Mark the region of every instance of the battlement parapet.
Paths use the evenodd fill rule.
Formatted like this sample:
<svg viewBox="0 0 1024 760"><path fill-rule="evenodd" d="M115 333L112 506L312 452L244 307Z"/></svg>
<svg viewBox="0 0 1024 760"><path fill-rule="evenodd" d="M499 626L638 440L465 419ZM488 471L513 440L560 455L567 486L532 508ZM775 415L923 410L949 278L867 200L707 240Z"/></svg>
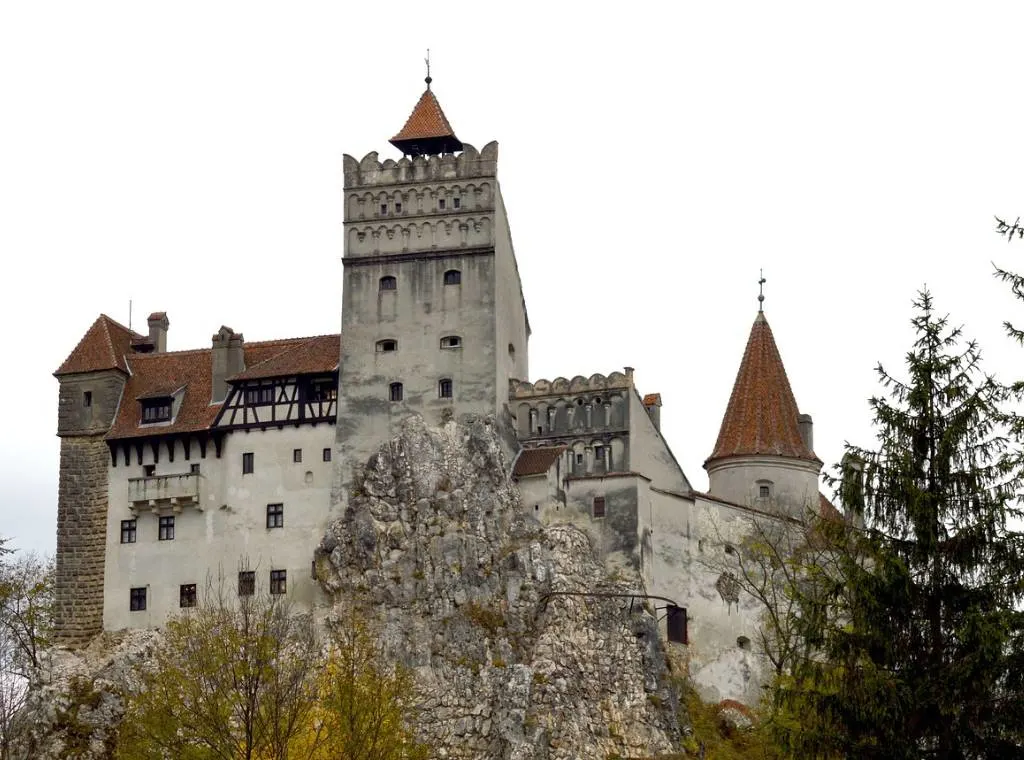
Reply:
<svg viewBox="0 0 1024 760"><path fill-rule="evenodd" d="M428 181L436 182L479 177L497 177L498 142L491 141L480 151L466 143L461 153L411 157L404 157L397 161L390 159L379 161L377 152L370 152L359 161L347 154L343 155L344 189L370 186L404 184Z"/></svg>
<svg viewBox="0 0 1024 760"><path fill-rule="evenodd" d="M630 389L633 383L632 374L625 374L615 371L606 376L599 373L592 375L588 378L577 375L570 380L560 376L552 380L540 379L532 383L524 380L510 380L509 396L511 400L517 400L549 396L573 394L618 389Z"/></svg>

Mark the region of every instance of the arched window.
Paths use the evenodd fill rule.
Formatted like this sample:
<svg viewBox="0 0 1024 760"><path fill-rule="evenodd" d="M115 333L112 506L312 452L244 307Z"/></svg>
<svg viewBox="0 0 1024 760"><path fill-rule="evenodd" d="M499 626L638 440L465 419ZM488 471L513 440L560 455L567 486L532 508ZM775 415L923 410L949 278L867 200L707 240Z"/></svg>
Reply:
<svg viewBox="0 0 1024 760"><path fill-rule="evenodd" d="M439 381L439 398L453 398L453 384L451 379L446 378Z"/></svg>
<svg viewBox="0 0 1024 760"><path fill-rule="evenodd" d="M399 402L403 400L403 388L402 383L395 382L390 384L389 389L389 397L391 402Z"/></svg>
<svg viewBox="0 0 1024 760"><path fill-rule="evenodd" d="M444 275L444 285L461 285L461 272L458 270L447 270Z"/></svg>
<svg viewBox="0 0 1024 760"><path fill-rule="evenodd" d="M443 337L440 342L440 348L445 349L456 349L462 347L461 337L452 335Z"/></svg>
<svg viewBox="0 0 1024 760"><path fill-rule="evenodd" d="M397 289L397 279L393 276L385 276L380 279L379 284L379 291L392 291Z"/></svg>
<svg viewBox="0 0 1024 760"><path fill-rule="evenodd" d="M396 339L386 339L376 342L376 352L392 352L397 351L398 343Z"/></svg>

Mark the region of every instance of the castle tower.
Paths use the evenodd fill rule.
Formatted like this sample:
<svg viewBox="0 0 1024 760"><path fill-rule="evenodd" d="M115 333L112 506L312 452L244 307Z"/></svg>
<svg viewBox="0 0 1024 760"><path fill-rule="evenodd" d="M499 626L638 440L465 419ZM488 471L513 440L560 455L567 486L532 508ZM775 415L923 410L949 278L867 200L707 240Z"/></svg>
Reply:
<svg viewBox="0 0 1024 760"><path fill-rule="evenodd" d="M337 437L340 460L340 498L344 498L353 474L410 413L421 413L431 425L467 413L505 415L510 379L528 378L527 349L529 326L509 226L497 178L498 144L491 141L480 151L458 140L430 86L429 75L426 89L400 132L390 142L405 155L399 160L379 160L375 151L360 160L344 155L344 264Z"/></svg>
<svg viewBox="0 0 1024 760"><path fill-rule="evenodd" d="M818 481L822 463L813 452L812 423L810 415L800 414L770 327L763 312L759 311L753 324L713 453L703 465L710 475L710 495L744 505L782 510L801 517L807 508L817 508L819 502Z"/></svg>
<svg viewBox="0 0 1024 760"><path fill-rule="evenodd" d="M129 373L125 356L132 352L132 343L144 343L148 340L102 314L54 375L59 381L58 434L61 438L57 529L55 629L58 643L73 645L84 644L101 631L103 622L105 553L108 501L108 464L112 455L103 438L111 426Z"/></svg>

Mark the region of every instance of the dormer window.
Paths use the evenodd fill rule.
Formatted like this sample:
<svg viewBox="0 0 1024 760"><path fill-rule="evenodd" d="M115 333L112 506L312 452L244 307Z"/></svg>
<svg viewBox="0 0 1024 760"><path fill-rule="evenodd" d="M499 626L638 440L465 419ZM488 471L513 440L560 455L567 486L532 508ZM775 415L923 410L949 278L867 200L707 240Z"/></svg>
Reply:
<svg viewBox="0 0 1024 760"><path fill-rule="evenodd" d="M397 279L393 276L385 276L380 279L379 284L379 291L392 291L397 289Z"/></svg>
<svg viewBox="0 0 1024 760"><path fill-rule="evenodd" d="M171 419L172 401L170 397L150 399L142 401L142 423L146 424L170 421Z"/></svg>
<svg viewBox="0 0 1024 760"><path fill-rule="evenodd" d="M273 404L275 400L274 386L259 386L245 389L245 402L248 407Z"/></svg>
<svg viewBox="0 0 1024 760"><path fill-rule="evenodd" d="M445 349L456 349L462 347L461 336L446 336L441 339L440 344L440 348Z"/></svg>
<svg viewBox="0 0 1024 760"><path fill-rule="evenodd" d="M337 396L337 387L333 379L318 379L311 381L310 387L310 400L315 402L330 401L336 400Z"/></svg>
<svg viewBox="0 0 1024 760"><path fill-rule="evenodd" d="M444 285L461 285L461 272L458 270L447 270L444 275Z"/></svg>

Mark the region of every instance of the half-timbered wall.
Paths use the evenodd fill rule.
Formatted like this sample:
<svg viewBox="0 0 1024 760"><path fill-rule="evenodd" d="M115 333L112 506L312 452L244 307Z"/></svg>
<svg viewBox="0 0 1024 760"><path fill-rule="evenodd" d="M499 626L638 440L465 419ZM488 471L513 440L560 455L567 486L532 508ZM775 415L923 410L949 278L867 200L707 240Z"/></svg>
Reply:
<svg viewBox="0 0 1024 760"><path fill-rule="evenodd" d="M305 424L316 421L332 421L336 418L337 392L337 378L331 375L312 377L308 376L257 380L234 384L230 390L215 424L216 428L250 428L276 424Z"/></svg>
<svg viewBox="0 0 1024 760"><path fill-rule="evenodd" d="M287 569L288 599L302 607L313 605L319 592L310 570L314 550L326 530L333 461L323 461L323 450L332 448L335 428L330 423L297 427L239 430L225 434L218 459L214 445L207 446L205 458L194 443L188 460L181 441L174 442L174 461L170 461L167 444L141 446L142 464L138 464L135 446L130 447L130 464L126 467L120 454L115 467L107 457L109 479L103 624L105 630L162 625L169 615L178 612L180 584L196 583L201 601L209 581L215 585L223 572L226 593L236 594L238 563L248 560L260 585L268 586L270 569ZM121 544L121 521L133 518L128 495L140 493L129 482L144 477L146 464L154 466L155 479L168 475L191 475L192 465L198 465L198 506L181 499L180 512L165 502L158 502L156 514L144 506L136 511L136 543ZM284 504L284 528L266 528L267 504ZM147 609L142 612L129 611L130 588L147 588ZM160 515L174 515L174 540L161 541L157 538ZM245 453L253 454L253 473L242 474ZM302 462L294 462L296 448L302 450ZM190 477L175 479L189 486Z"/></svg>

